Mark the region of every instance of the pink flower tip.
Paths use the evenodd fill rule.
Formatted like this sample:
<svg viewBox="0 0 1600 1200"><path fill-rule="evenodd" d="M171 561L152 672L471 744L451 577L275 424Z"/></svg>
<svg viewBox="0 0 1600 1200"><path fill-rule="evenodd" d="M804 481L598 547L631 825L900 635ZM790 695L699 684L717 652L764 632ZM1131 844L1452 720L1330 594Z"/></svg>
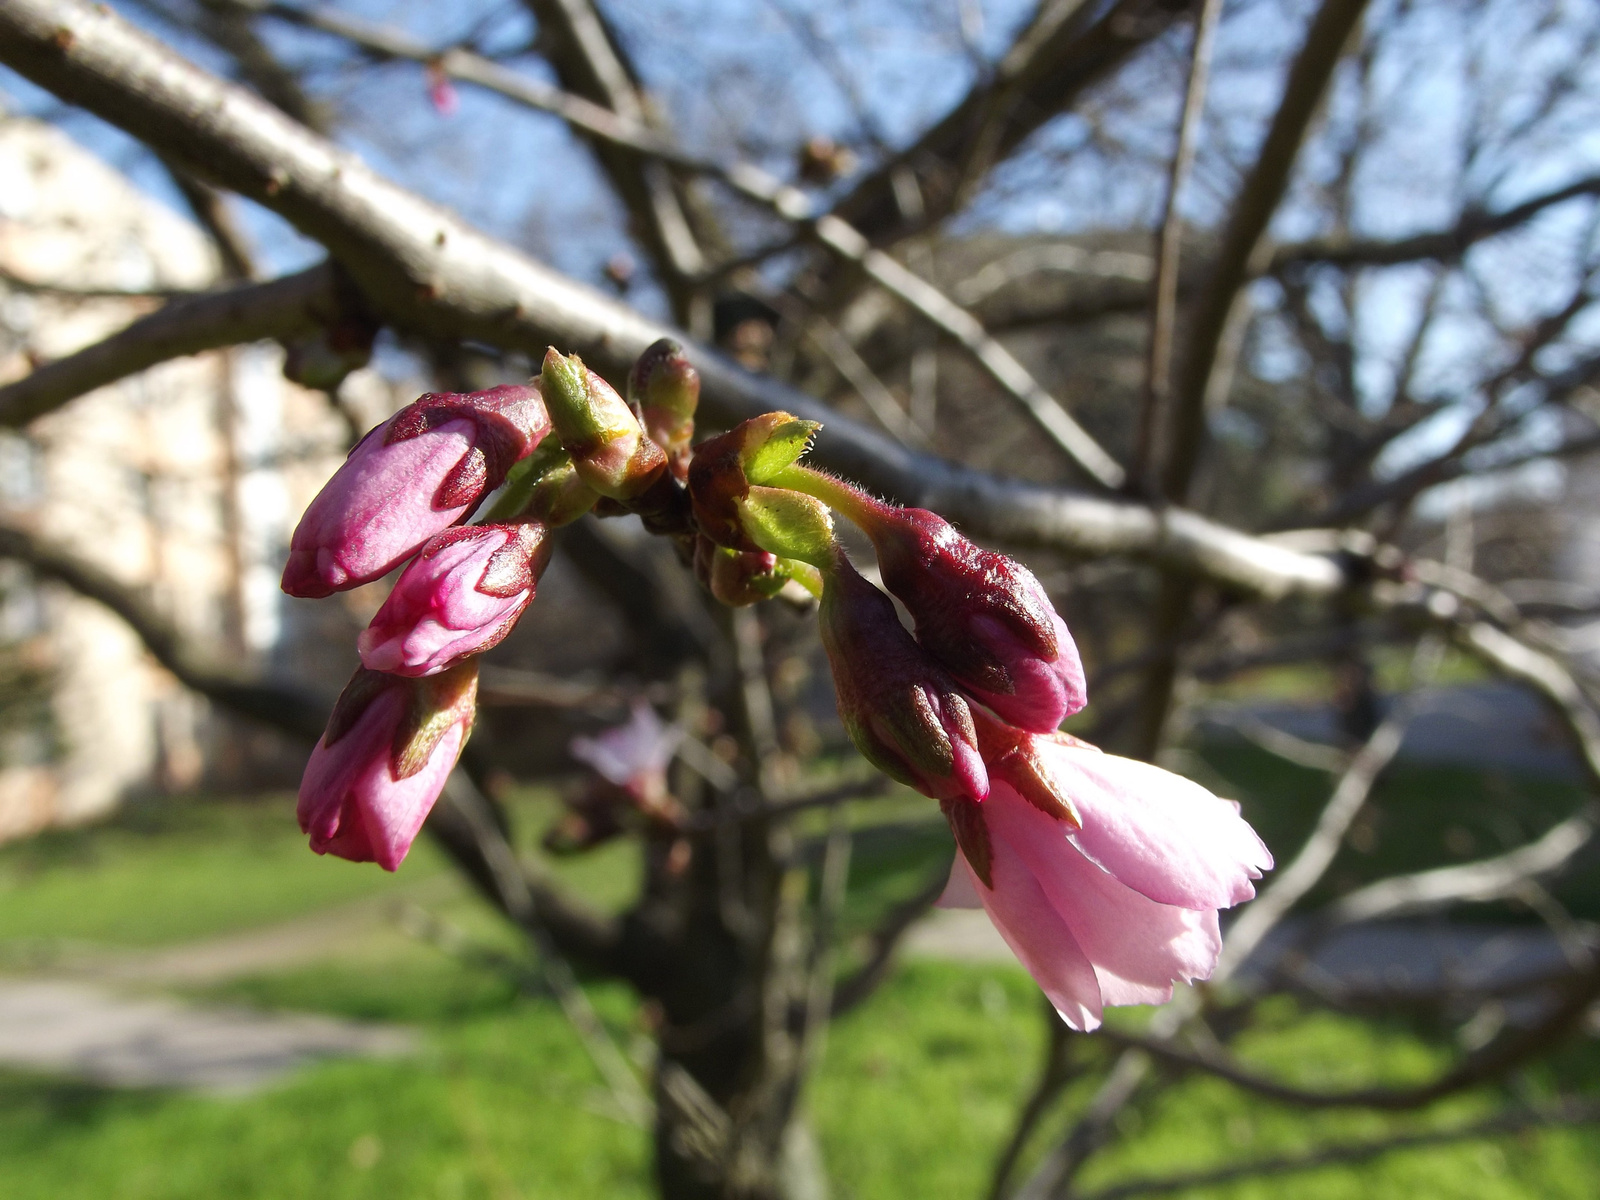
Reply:
<svg viewBox="0 0 1600 1200"><path fill-rule="evenodd" d="M477 678L476 665L468 663L428 680L409 680L359 669L339 699L327 728L308 761L299 791L298 818L313 851L359 862L374 862L393 872L403 860L437 798L466 741L474 715Z"/></svg>
<svg viewBox="0 0 1600 1200"><path fill-rule="evenodd" d="M454 528L432 538L402 573L385 602L357 642L362 661L368 669L415 677L435 675L466 657L487 651L505 638L534 598L537 581L549 559L549 543L545 528L539 524L495 525Z"/></svg>

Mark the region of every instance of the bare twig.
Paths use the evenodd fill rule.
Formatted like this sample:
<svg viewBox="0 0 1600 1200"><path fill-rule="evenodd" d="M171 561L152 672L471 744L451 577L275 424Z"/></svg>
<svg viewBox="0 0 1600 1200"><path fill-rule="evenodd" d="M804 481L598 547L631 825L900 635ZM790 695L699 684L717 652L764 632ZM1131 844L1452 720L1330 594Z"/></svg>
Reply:
<svg viewBox="0 0 1600 1200"><path fill-rule="evenodd" d="M1165 494L1179 502L1187 495L1202 448L1205 398L1224 330L1236 296L1249 277L1251 260L1287 185L1290 172L1329 81L1350 36L1365 10L1365 0L1323 0L1291 67L1280 102L1254 164L1233 204L1204 294L1193 319L1186 350L1174 384L1174 405L1164 478Z"/></svg>
<svg viewBox="0 0 1600 1200"><path fill-rule="evenodd" d="M166 360L212 349L269 338L284 338L315 327L318 313L331 312L337 303L335 269L326 263L291 276L173 300L98 343L40 367L18 381L0 387L0 425L20 427L73 398Z"/></svg>
<svg viewBox="0 0 1600 1200"><path fill-rule="evenodd" d="M805 194L745 162L725 163L679 152L665 136L649 128L637 111L613 111L531 81L491 61L457 48L441 54L407 35L326 10L310 13L281 4L261 3L258 10L331 32L377 53L432 64L441 72L558 116L602 143L716 178L746 198L757 201L783 219L806 229L818 242L847 261L954 340L1020 405L1093 480L1110 489L1121 485L1124 472L1014 356L965 309L888 254L871 247L866 237L837 215L818 213ZM635 206L650 210L658 227L657 241L679 278L688 279L702 268L690 266L698 257L685 217L673 207L661 207L658 186ZM555 9L588 8L574 0L543 0L540 6ZM636 162L626 179L637 176ZM592 42L572 37L573 44Z"/></svg>
<svg viewBox="0 0 1600 1200"><path fill-rule="evenodd" d="M1361 1141L1330 1144L1309 1152L1160 1177L1136 1178L1083 1194L1080 1200L1114 1200L1215 1186L1240 1180L1289 1174L1331 1166L1368 1162L1392 1153L1471 1141L1495 1139L1528 1131L1574 1124L1588 1124L1600 1120L1600 1105L1569 1099L1561 1103L1532 1110L1501 1113L1487 1119L1451 1128L1393 1135Z"/></svg>
<svg viewBox="0 0 1600 1200"><path fill-rule="evenodd" d="M1154 456L1153 440L1170 396L1172 347L1178 295L1178 269L1183 225L1179 201L1194 159L1200 123L1204 108L1212 47L1222 7L1221 0L1204 0L1196 25L1188 79L1156 247L1157 266L1153 283L1152 312L1147 355L1145 391L1137 425L1132 477L1143 485Z"/></svg>
<svg viewBox="0 0 1600 1200"><path fill-rule="evenodd" d="M1289 865L1275 873L1272 885L1244 909L1227 934L1222 956L1212 977L1218 983L1227 980L1259 945L1264 937L1326 873L1353 821L1364 806L1378 775L1400 749L1413 706L1403 700L1370 736L1345 771L1301 851Z"/></svg>
<svg viewBox="0 0 1600 1200"><path fill-rule="evenodd" d="M1297 1106L1311 1108L1359 1107L1393 1112L1421 1108L1442 1098L1499 1078L1525 1061L1564 1040L1600 994L1600 970L1592 966L1586 974L1573 981L1555 1007L1536 1025L1505 1035L1429 1082L1409 1087L1371 1087L1342 1090L1305 1088L1255 1073L1212 1047L1187 1048L1167 1038L1136 1035L1109 1029L1100 1034L1107 1040L1134 1048L1178 1066L1204 1071L1255 1094Z"/></svg>
<svg viewBox="0 0 1600 1200"><path fill-rule="evenodd" d="M948 868L943 868L931 875L922 889L892 909L870 935L871 946L866 961L851 974L839 982L833 992L831 1014L834 1019L846 1014L870 997L888 976L897 946L911 926L931 909L945 888L948 878Z"/></svg>

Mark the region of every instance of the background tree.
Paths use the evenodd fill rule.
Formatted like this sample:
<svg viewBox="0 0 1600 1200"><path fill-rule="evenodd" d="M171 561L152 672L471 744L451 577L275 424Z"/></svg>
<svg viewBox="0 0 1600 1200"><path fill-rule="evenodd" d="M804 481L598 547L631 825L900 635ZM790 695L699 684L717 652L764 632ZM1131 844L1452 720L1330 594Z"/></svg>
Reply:
<svg viewBox="0 0 1600 1200"><path fill-rule="evenodd" d="M658 336L690 334L707 431L777 408L823 422L817 460L892 499L936 509L972 536L1027 556L1072 621L1091 668L1087 736L1136 756L1179 762L1201 690L1265 664L1325 663L1346 745L1309 747L1275 730L1245 729L1269 750L1328 772L1326 807L1285 845L1269 888L1234 924L1216 981L1160 1010L1147 1032L1056 1037L994 1181L995 1195L1067 1195L1129 1106L1152 1105L1175 1076L1200 1071L1288 1105L1406 1110L1510 1076L1568 1036L1600 993L1593 946L1522 988L1538 1019L1506 1030L1418 1087L1301 1088L1243 1065L1230 1049L1275 987L1338 1009L1382 1004L1386 997L1326 992L1281 953L1271 974L1237 973L1269 932L1306 944L1348 924L1513 900L1574 863L1600 815L1592 801L1499 855L1333 889L1325 877L1400 743L1414 704L1376 702L1375 673L1398 660L1421 685L1449 649L1536 692L1564 724L1593 789L1600 781L1594 670L1567 629L1594 601L1549 587L1537 553L1512 563L1439 524L1442 484L1506 490L1596 449L1595 222L1596 10L1587 4L1238 0L802 6L552 0L371 12L250 0L134 0L107 10L68 0L12 0L0 14L0 61L76 110L26 92L27 104L75 126L87 111L136 140L114 142L153 185L174 188L215 238L236 283L225 292L179 297L102 342L0 387L0 420L17 429L95 387L178 354L269 338L302 348L379 327L378 362L458 387L525 376L552 343L617 381ZM518 721L496 716L428 826L491 900L522 927L619 1094L653 1109L663 1195L767 1195L795 1188L797 1104L823 1023L866 1000L945 874L888 910L854 958L833 945L851 843L841 820L815 852L789 830L794 816L862 794L866 776L824 781L807 763L806 698L785 682L818 658L805 623L775 604L729 612L675 583L667 547L585 521L563 536L560 554L624 615L624 691L657 697L725 757L689 750L672 789L691 814L692 868L677 874L670 840L648 834L640 903L619 920L590 913L511 854L493 768L519 755ZM0 551L114 608L181 680L221 705L307 737L319 732L328 701L293 680L251 678L181 637L163 612L92 565L8 528ZM586 1011L568 965L629 980L660 1017L648 1100ZM1216 1180L1383 1152L1423 1136L1407 1133L1213 1171ZM1561 1096L1533 1108L1508 1098L1485 1131L1594 1116ZM1414 999L1441 1032L1504 997L1439 993ZM1066 1083L1097 1081L1041 1151ZM1104 1194L1154 1192L1202 1180L1139 1179ZM1540 513L1513 520L1525 545Z"/></svg>

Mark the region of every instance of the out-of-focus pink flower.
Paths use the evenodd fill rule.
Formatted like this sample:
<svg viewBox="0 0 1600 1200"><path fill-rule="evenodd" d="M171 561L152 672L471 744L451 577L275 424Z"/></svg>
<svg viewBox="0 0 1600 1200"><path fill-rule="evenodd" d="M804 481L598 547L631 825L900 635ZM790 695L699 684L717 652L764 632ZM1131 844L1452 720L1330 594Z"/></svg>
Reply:
<svg viewBox="0 0 1600 1200"><path fill-rule="evenodd" d="M978 801L988 794L988 777L979 752L971 713L955 682L901 625L889 598L857 573L841 550L827 573L819 615L822 640L834 677L839 715L855 745L866 758L886 774L934 798L963 797Z"/></svg>
<svg viewBox="0 0 1600 1200"><path fill-rule="evenodd" d="M475 710L477 664L469 662L427 680L410 680L359 668L341 696L323 736L314 749L302 778L297 812L302 831L309 834L311 850L360 862L374 861L391 872L402 862L457 760L468 735Z"/></svg>
<svg viewBox="0 0 1600 1200"><path fill-rule="evenodd" d="M445 72L441 64L429 63L425 69L429 99L436 112L440 115L447 118L455 116L459 109L459 95L452 80Z"/></svg>
<svg viewBox="0 0 1600 1200"><path fill-rule="evenodd" d="M1084 1032L1099 1025L1104 1005L1157 1004L1170 999L1174 983L1210 977L1222 946L1216 911L1254 896L1252 881L1273 864L1270 853L1234 806L1184 778L1145 763L1108 755L1071 738L1021 736L1011 750L1032 761L991 764L991 792L982 804L958 801L944 804L960 847L942 905L985 907L993 923L1069 1025ZM986 757L997 748L984 736Z"/></svg>
<svg viewBox="0 0 1600 1200"><path fill-rule="evenodd" d="M551 426L537 387L504 386L469 394L426 394L366 435L309 506L294 533L282 583L285 593L315 599L380 578L434 535L468 517L485 495L500 485L511 466L534 450Z"/></svg>
<svg viewBox="0 0 1600 1200"><path fill-rule="evenodd" d="M546 529L538 523L478 525L451 529L433 537L400 576L390 594L357 642L362 661L368 669L415 677L437 674L466 656L480 653L503 641L531 601L551 551Z"/></svg>
<svg viewBox="0 0 1600 1200"><path fill-rule="evenodd" d="M1087 702L1082 663L1068 629L1033 574L1014 559L971 543L936 514L919 508L900 508L871 502L853 512L875 544L885 587L903 602L915 622L917 639L972 695L1013 725L1037 732L1050 732Z"/></svg>
<svg viewBox="0 0 1600 1200"><path fill-rule="evenodd" d="M572 739L569 748L572 755L592 768L609 782L628 791L636 801L646 804L656 801L666 793L666 771L684 735L679 727L662 722L649 703L639 700L634 703L629 721L592 737L577 736Z"/></svg>

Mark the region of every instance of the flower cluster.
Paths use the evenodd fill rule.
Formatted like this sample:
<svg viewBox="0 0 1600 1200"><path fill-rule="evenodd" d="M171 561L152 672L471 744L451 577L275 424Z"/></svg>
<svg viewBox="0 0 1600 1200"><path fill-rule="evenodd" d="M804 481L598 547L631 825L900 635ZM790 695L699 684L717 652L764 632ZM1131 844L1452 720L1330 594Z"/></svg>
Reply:
<svg viewBox="0 0 1600 1200"><path fill-rule="evenodd" d="M834 477L798 464L816 427L783 414L767 414L697 448L687 475L699 529L731 555L762 554L797 580L821 585L821 635L833 673L840 716L859 751L883 772L939 801L959 846L943 903L980 905L1068 1023L1081 1031L1098 1026L1104 1005L1164 1002L1177 982L1209 977L1221 950L1218 911L1254 896L1252 881L1273 863L1269 851L1231 805L1190 781L1145 763L1112 756L1057 729L1087 702L1083 666L1066 626L1035 577L1016 561L972 544L932 511L889 505ZM858 572L833 535L832 512L848 518L871 540L885 593ZM911 629L902 624L894 600L909 614Z"/></svg>
<svg viewBox="0 0 1600 1200"><path fill-rule="evenodd" d="M633 378L643 398L633 407L577 360L550 353L538 380L471 394L426 394L365 436L305 512L293 536L281 587L293 597L320 598L370 582L405 564L387 598L357 641L362 665L345 689L304 773L298 815L315 851L397 868L461 753L474 717L478 656L505 638L528 607L550 556L550 531L609 499L627 501L646 497L669 466L683 474L699 381L675 343L662 342L648 350ZM467 524L487 497L500 494L482 522Z"/></svg>
<svg viewBox="0 0 1600 1200"><path fill-rule="evenodd" d="M710 593L727 605L748 605L787 590L815 596L843 724L863 755L887 774L938 801L958 843L945 904L980 904L1065 1019L1078 1030L1097 1026L1104 1005L1165 1001L1177 981L1208 977L1220 952L1218 910L1247 899L1272 857L1232 804L1161 768L1105 754L1058 728L1087 702L1083 667L1069 631L1036 578L1015 560L973 544L932 511L890 505L800 462L819 426L782 412L769 413L693 445L699 379L674 342L650 347L629 374L626 400L578 359L548 352L538 381L466 395L426 395L366 436L309 508L294 536L282 586L294 596L319 597L368 582L407 564L358 644L363 665L346 689L304 774L299 816L315 850L394 868L404 856L462 749L473 718L477 656L504 638L529 605L549 555L549 531L582 514L636 513L651 532L670 537ZM665 770L680 737L643 705L626 726L572 746L600 777L553 836L563 848L584 848L617 833L629 808L673 838L679 860L688 853L681 808L666 789ZM856 525L873 545L883 590L858 572L835 535L835 512ZM465 524L495 490L500 494L482 522Z"/></svg>

